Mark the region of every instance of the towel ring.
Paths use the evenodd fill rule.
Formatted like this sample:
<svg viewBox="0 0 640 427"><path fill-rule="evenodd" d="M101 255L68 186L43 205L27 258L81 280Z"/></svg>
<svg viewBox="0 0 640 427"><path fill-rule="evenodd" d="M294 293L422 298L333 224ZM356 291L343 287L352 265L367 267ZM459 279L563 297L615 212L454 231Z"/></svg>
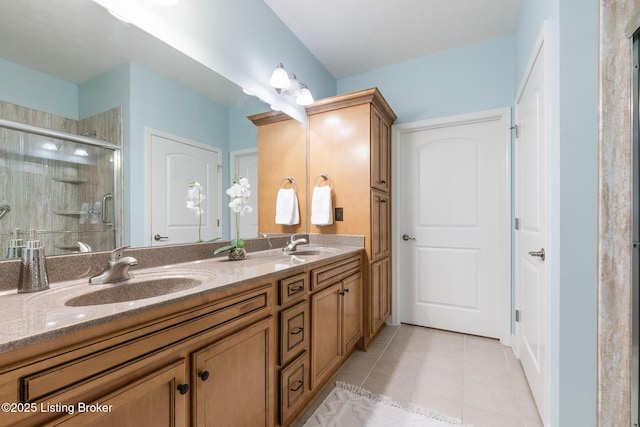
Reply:
<svg viewBox="0 0 640 427"><path fill-rule="evenodd" d="M280 185L281 185L281 188L285 188L284 186L287 180L293 187L294 183L294 179L292 176L288 176L284 178L283 178Z"/></svg>
<svg viewBox="0 0 640 427"><path fill-rule="evenodd" d="M316 177L314 180L314 186L316 186L318 179L321 178L325 181L326 181L329 186L330 184L329 176L327 174L323 173L316 176Z"/></svg>

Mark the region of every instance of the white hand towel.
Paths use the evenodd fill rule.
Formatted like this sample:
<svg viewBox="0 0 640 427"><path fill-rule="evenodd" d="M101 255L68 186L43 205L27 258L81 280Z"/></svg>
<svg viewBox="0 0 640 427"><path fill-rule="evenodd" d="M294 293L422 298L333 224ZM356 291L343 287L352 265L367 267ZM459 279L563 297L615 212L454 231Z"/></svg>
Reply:
<svg viewBox="0 0 640 427"><path fill-rule="evenodd" d="M316 186L314 188L312 199L312 206L311 223L315 225L331 225L333 222L331 194L331 188L329 185L320 187Z"/></svg>
<svg viewBox="0 0 640 427"><path fill-rule="evenodd" d="M276 224L289 225L294 225L299 224L299 212L297 196L293 188L286 189L282 188L278 191L276 203L276 215L275 220Z"/></svg>

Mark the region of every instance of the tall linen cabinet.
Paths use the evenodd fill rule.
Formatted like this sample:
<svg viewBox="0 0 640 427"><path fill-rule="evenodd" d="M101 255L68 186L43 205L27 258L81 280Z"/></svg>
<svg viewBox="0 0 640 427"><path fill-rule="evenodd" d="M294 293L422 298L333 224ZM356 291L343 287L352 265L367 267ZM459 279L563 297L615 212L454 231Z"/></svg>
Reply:
<svg viewBox="0 0 640 427"><path fill-rule="evenodd" d="M308 119L309 211L311 215L314 187L329 184L332 188L332 202L334 209L334 221L332 225L321 226L313 224L310 217L309 233L365 235L365 255L363 276L363 327L364 347L367 348L391 313L391 184L391 125L397 117L377 88L373 88L320 100L307 108ZM342 208L342 222L336 219L335 208Z"/></svg>

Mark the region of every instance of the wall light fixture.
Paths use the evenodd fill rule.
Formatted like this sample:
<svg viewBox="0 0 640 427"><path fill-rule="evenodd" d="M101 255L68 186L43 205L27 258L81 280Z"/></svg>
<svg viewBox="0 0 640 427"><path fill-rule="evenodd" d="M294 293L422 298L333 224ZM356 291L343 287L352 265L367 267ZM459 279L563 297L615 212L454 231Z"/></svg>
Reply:
<svg viewBox="0 0 640 427"><path fill-rule="evenodd" d="M310 105L314 103L314 99L306 84L299 82L294 74L289 75L282 63L279 63L275 70L273 72L269 82L275 89L278 94L285 96L290 96L294 97L297 104L304 106Z"/></svg>

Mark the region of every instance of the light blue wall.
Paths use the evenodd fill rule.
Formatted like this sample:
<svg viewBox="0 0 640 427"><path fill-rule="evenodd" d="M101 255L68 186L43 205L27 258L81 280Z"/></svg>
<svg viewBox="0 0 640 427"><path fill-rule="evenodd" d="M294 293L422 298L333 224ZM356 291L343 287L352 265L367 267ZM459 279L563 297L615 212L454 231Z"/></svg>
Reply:
<svg viewBox="0 0 640 427"><path fill-rule="evenodd" d="M513 79L513 37L505 37L421 58L338 80L338 93L345 93L375 86L379 88L385 98L398 116L396 123L401 123L512 106L514 96Z"/></svg>
<svg viewBox="0 0 640 427"><path fill-rule="evenodd" d="M257 147L257 128L247 117L251 115L262 113L270 110L267 105L259 101L255 101L230 108L230 151L249 149Z"/></svg>
<svg viewBox="0 0 640 427"><path fill-rule="evenodd" d="M597 274L598 134L598 1L561 0L559 10L559 84L560 200L560 251L559 337L559 378L558 425L596 426L597 392Z"/></svg>
<svg viewBox="0 0 640 427"><path fill-rule="evenodd" d="M78 119L78 87L74 84L0 58L0 100L73 119Z"/></svg>

